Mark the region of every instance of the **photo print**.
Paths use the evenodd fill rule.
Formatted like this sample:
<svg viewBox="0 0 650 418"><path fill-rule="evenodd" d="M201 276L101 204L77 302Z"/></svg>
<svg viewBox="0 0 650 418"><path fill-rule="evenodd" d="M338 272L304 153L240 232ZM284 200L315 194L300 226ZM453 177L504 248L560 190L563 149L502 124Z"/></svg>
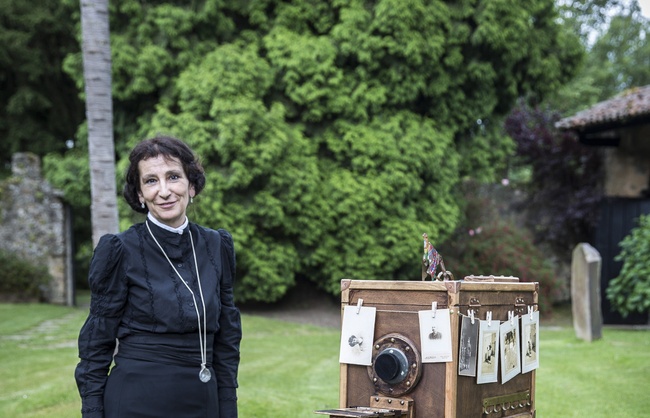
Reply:
<svg viewBox="0 0 650 418"><path fill-rule="evenodd" d="M422 358L422 363L450 362L453 360L451 335L450 313L448 309L435 309L437 310L419 311L420 338L421 342Z"/></svg>
<svg viewBox="0 0 650 418"><path fill-rule="evenodd" d="M491 383L498 381L499 349L499 321L485 320L481 320L479 324L478 350L477 377L477 384Z"/></svg>
<svg viewBox="0 0 650 418"><path fill-rule="evenodd" d="M536 369L539 367L539 311L531 311L527 314L522 316L521 320L522 330L521 346L522 360L522 373L526 373Z"/></svg>
<svg viewBox="0 0 650 418"><path fill-rule="evenodd" d="M374 340L374 334L376 311L376 307L352 306L345 306L342 321L342 328L340 350L340 363L343 363L368 366L372 364L372 347Z"/></svg>
<svg viewBox="0 0 650 418"><path fill-rule="evenodd" d="M459 375L476 377L476 370L478 351L478 342L480 321L477 319L471 320L474 318L462 316L462 320L460 336L458 362L459 360Z"/></svg>
<svg viewBox="0 0 650 418"><path fill-rule="evenodd" d="M521 372L520 353L519 330L519 318L513 318L503 322L500 326L500 338L501 366L502 384L510 380Z"/></svg>

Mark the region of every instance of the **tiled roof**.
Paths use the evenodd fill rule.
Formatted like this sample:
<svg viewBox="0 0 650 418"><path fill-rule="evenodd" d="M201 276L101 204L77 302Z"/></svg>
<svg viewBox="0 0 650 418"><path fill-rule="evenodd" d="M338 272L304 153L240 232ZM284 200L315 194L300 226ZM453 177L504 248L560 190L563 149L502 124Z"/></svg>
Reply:
<svg viewBox="0 0 650 418"><path fill-rule="evenodd" d="M582 111L570 117L565 118L557 122L555 125L558 129L567 130L582 130L586 128L595 127L599 125L624 124L628 121L640 119L645 117L650 124L650 84L642 87L637 87L629 89L610 99L596 104L590 108Z"/></svg>

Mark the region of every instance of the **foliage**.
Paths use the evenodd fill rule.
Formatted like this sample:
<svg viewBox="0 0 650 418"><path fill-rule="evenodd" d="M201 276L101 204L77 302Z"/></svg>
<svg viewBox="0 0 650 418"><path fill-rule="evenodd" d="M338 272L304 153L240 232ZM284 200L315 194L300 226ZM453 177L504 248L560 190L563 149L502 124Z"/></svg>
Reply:
<svg viewBox="0 0 650 418"><path fill-rule="evenodd" d="M595 74L596 85L603 86L601 99L607 99L627 89L650 84L650 44L647 40L650 36L650 20L641 16L638 6L622 14L613 16L606 32L600 37L596 41L589 53L586 65L591 67ZM597 73L595 69L601 69Z"/></svg>
<svg viewBox="0 0 650 418"><path fill-rule="evenodd" d="M530 231L517 225L517 220L498 214L504 210L499 204L506 206L505 201L513 199L511 191L504 188L480 186L472 182L463 184L466 204L464 208L463 227L458 229L449 239L436 246L443 257L446 268L452 272L457 280L470 275L500 275L517 277L522 282L539 282L539 309L544 314L551 314L553 304L561 285L549 261L550 257L542 252L534 243Z"/></svg>
<svg viewBox="0 0 650 418"><path fill-rule="evenodd" d="M548 243L557 253L569 256L577 243L590 240L598 218L598 204L602 196L601 185L602 162L595 148L590 148L581 144L574 138L557 130L553 125L561 116L545 107L529 107L521 102L506 119L505 129L517 144L518 164L532 167L532 177L527 186L528 199L525 204L530 226L535 235L535 241Z"/></svg>
<svg viewBox="0 0 650 418"><path fill-rule="evenodd" d="M510 137L503 132L503 117L494 117L486 120L478 119L467 131L456 134L456 146L462 158L459 167L459 178L477 180L486 184L495 183L507 176L508 164L516 149L516 144Z"/></svg>
<svg viewBox="0 0 650 418"><path fill-rule="evenodd" d="M66 55L78 50L79 46L74 36L74 22L70 19L71 9L57 0L44 0L36 2L26 2L22 0L2 0L0 6L0 169L5 169L14 152L34 152L41 156L49 151L63 152L66 148L66 140L70 139L83 119L83 105L78 96L75 85L69 76L63 72L61 64Z"/></svg>
<svg viewBox="0 0 650 418"><path fill-rule="evenodd" d="M562 0L557 2L560 18L565 26L572 29L580 38L585 45L590 45L593 41L594 34L601 33L607 25L611 15L618 14L625 9L625 4L629 0Z"/></svg>
<svg viewBox="0 0 650 418"><path fill-rule="evenodd" d="M621 251L614 260L624 263L618 276L610 281L606 290L606 295L611 304L612 308L625 317L634 312L645 313L650 313L650 215L640 215L637 225L620 243Z"/></svg>
<svg viewBox="0 0 650 418"><path fill-rule="evenodd" d="M460 214L455 187L461 177L496 178L514 144L495 128L520 94L546 97L571 77L583 53L578 40L557 24L553 0L460 2L383 0L279 1L224 2L216 0L148 2L118 0L110 1L116 153L121 160L138 140L161 132L186 139L202 157L208 173L208 185L189 211L193 220L212 227L225 227L234 234L238 255L238 300L278 301L297 280L307 279L335 294L342 278L408 279L419 275L419 237L426 230L434 241L446 238L457 226ZM78 54L69 54L64 67L81 88L81 61ZM122 217L131 219L122 205Z"/></svg>
<svg viewBox="0 0 650 418"><path fill-rule="evenodd" d="M51 278L46 265L43 263L35 263L34 260L28 260L23 257L17 255L0 249L0 263L3 267L0 273L0 294L18 300L37 300L41 299L44 287L49 284Z"/></svg>
<svg viewBox="0 0 650 418"><path fill-rule="evenodd" d="M564 115L569 115L589 107L598 102L608 99L629 88L650 84L650 45L647 41L650 34L650 21L641 15L637 1L601 0L573 0L559 10L568 27L574 27L575 32L581 36L587 49L587 54L576 75L573 79L554 94L548 97L547 104Z"/></svg>

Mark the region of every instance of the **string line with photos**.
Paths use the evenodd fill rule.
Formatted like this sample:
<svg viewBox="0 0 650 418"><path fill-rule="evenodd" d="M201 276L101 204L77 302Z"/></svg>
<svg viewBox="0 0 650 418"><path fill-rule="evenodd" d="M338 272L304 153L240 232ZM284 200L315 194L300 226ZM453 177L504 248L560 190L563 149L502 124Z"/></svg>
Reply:
<svg viewBox="0 0 650 418"><path fill-rule="evenodd" d="M476 308L497 307L504 307L509 306L508 304L482 304L478 306L466 304L454 304L451 308L457 308L456 312L451 311L462 317L469 317L473 316L476 317ZM510 306L517 308L521 309L525 306L526 308L526 314L530 314L531 309L537 312L539 304L536 302L532 302L530 303L525 303L525 305L518 305L512 304ZM466 308L467 314L462 313L461 308ZM517 309L513 310L516 311Z"/></svg>
<svg viewBox="0 0 650 418"><path fill-rule="evenodd" d="M352 304L344 308L341 344L340 363L372 366L372 345L375 338L374 331L377 312L407 314L418 314L422 363L453 362L451 322L451 315L457 315L461 318L458 351L458 375L475 377L478 384L499 382L505 383L520 373L526 373L539 368L539 313L537 303L526 304L527 313L518 316L514 310L522 306L497 304L481 305L482 310L489 306L499 307L514 307L507 311L508 318L503 320L493 318L493 310L485 310L485 319L480 319L469 305L454 304L450 309L433 301L429 310L416 310L383 309L363 305L363 299L359 298L356 305ZM462 312L462 308L466 308L466 314ZM423 308L428 305L415 305Z"/></svg>
<svg viewBox="0 0 650 418"><path fill-rule="evenodd" d="M461 317L466 317L471 318L472 312L471 314L472 309L468 309L473 305L463 304L454 304L450 310L450 314L455 314ZM409 310L380 309L376 307L376 312L387 313L412 314L418 314L419 311ZM508 305L500 304L483 304L479 306L482 308L493 306L496 307L502 307ZM539 303L528 303L525 305L529 308L534 307L532 308L538 307ZM435 307L438 309L445 309L449 306L439 304ZM416 305L409 305L416 307L428 307L429 305L418 304ZM464 308L462 307L467 308L467 314L463 314L460 308ZM374 305L383 305L377 303ZM454 308L458 308L455 311ZM538 311L535 308L534 311ZM531 312L527 310L529 314ZM364 299L359 299L362 301ZM518 308L521 306L517 306Z"/></svg>

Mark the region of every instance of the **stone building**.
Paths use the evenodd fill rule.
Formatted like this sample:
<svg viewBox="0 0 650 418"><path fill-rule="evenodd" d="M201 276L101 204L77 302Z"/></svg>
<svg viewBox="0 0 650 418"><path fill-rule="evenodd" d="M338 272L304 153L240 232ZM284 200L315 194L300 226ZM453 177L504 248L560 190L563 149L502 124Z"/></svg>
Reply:
<svg viewBox="0 0 650 418"><path fill-rule="evenodd" d="M0 248L34 263L46 266L51 276L50 284L44 290L43 298L50 303L70 305L74 304L72 268L72 242L69 209L62 199L62 193L52 188L48 182L42 179L39 156L29 153L16 153L12 159L12 176L0 183Z"/></svg>

